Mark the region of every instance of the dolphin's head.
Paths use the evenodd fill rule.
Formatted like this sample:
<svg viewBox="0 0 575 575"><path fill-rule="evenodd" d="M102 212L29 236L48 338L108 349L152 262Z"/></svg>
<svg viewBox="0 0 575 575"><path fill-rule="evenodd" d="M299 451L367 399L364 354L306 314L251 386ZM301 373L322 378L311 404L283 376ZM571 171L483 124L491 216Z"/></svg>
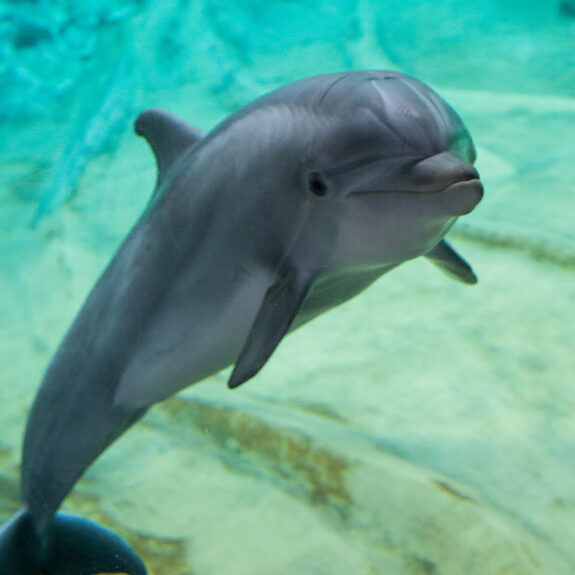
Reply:
<svg viewBox="0 0 575 575"><path fill-rule="evenodd" d="M434 247L452 225L457 217L469 213L481 199L483 192L478 173L474 167L475 149L469 133L456 112L428 87L412 78L395 72L346 73L336 77L317 97L313 109L320 128L314 127L314 137L310 139L303 167L303 185L318 210L333 211L339 223L332 258L332 265L391 265L426 253Z"/></svg>

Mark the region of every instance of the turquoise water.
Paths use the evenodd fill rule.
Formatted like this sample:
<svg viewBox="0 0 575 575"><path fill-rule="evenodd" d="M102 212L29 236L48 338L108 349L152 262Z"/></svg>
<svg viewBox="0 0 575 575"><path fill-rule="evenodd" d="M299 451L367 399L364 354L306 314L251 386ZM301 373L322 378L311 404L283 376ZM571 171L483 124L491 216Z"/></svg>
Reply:
<svg viewBox="0 0 575 575"><path fill-rule="evenodd" d="M454 574L569 574L575 570L575 496L574 346L575 342L575 18L556 1L482 0L466 4L454 1L220 1L26 2L0 2L0 395L0 519L6 520L18 509L20 446L27 415L43 372L92 285L150 199L156 177L154 158L143 140L132 134L134 118L146 107L164 108L205 131L251 100L283 84L318 73L387 68L407 73L430 85L459 112L475 141L485 196L479 207L456 223L448 238L474 267L480 281L473 288L453 282L421 258L400 267L354 299L287 337L259 375L234 393L226 389L226 371L155 407L93 465L68 498L64 508L108 526L132 544L153 574L224 575Z"/></svg>

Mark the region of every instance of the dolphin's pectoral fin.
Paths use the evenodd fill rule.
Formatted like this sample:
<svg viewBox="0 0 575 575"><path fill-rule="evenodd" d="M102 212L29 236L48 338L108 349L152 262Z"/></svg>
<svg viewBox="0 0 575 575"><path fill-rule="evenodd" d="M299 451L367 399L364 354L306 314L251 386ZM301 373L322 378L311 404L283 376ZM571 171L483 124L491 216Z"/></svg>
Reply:
<svg viewBox="0 0 575 575"><path fill-rule="evenodd" d="M95 575L101 573L120 573L130 575L146 575L146 568L134 551L120 538L112 532L88 520L65 514L57 514L42 538L36 530L32 516L26 511L21 511L0 532L0 575Z"/></svg>
<svg viewBox="0 0 575 575"><path fill-rule="evenodd" d="M451 246L447 241L442 240L437 246L425 255L429 260L451 277L457 280L470 285L476 284L478 280L472 268Z"/></svg>
<svg viewBox="0 0 575 575"><path fill-rule="evenodd" d="M181 155L186 150L202 139L205 134L200 130L191 126L169 113L162 110L152 108L144 111L137 117L134 127L136 134L145 138L154 152L158 169L158 175L156 189L160 186L168 170Z"/></svg>
<svg viewBox="0 0 575 575"><path fill-rule="evenodd" d="M300 308L303 301L314 279L313 275L295 270L291 270L268 289L262 303L243 348L237 360L232 374L228 382L228 387L233 388L237 387L255 375L266 362L289 329Z"/></svg>

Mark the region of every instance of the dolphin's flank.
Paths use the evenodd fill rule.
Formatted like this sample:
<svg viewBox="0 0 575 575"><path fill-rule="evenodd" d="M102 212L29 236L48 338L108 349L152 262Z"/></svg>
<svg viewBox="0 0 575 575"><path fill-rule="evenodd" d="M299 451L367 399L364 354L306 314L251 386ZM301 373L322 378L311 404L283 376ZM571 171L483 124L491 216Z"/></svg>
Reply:
<svg viewBox="0 0 575 575"><path fill-rule="evenodd" d="M161 110L146 110L136 120L136 132L148 141L156 157L159 177L150 203L94 287L50 363L29 416L22 455L22 509L0 532L0 575L89 575L103 572L145 575L144 564L119 537L91 522L57 512L62 502L91 463L154 404L230 365L235 365L228 386L237 387L260 371L286 333L361 292L375 280L405 261L423 255L452 277L470 285L477 281L473 270L443 238L458 217L471 212L484 194L474 163L475 151L470 135L454 110L426 85L398 72L369 71L317 76L290 84L266 95L232 115L207 135Z"/></svg>

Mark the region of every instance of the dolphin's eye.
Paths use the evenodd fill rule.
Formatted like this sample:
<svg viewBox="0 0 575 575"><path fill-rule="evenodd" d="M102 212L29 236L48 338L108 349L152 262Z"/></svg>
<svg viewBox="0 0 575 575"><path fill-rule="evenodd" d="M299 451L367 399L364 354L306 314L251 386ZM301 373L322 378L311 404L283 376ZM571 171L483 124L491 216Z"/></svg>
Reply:
<svg viewBox="0 0 575 575"><path fill-rule="evenodd" d="M327 184L319 173L311 173L308 177L308 188L310 192L314 195L318 197L322 197L326 195L328 191L328 187Z"/></svg>

